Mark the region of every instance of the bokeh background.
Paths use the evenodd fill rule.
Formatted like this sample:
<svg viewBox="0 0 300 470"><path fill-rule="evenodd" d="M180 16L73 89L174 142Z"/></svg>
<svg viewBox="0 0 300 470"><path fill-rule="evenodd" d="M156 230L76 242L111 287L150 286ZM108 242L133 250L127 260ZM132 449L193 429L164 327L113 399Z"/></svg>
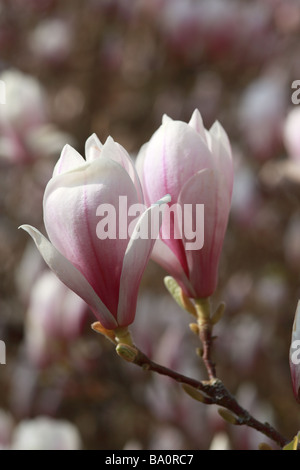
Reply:
<svg viewBox="0 0 300 470"><path fill-rule="evenodd" d="M6 85L6 104L0 104L0 337L6 344L6 365L0 365L0 448L132 449L254 449L267 438L249 429L227 425L218 415L216 409L193 401L177 384L142 371L116 357L112 344L89 329L94 319L83 303L52 276L28 236L16 228L26 222L43 230L42 213L43 192L64 144L69 143L83 154L85 139L95 131L102 142L110 135L127 149L133 158L159 125L165 113L173 118L188 121L194 109L199 108L207 129L218 118L231 139L235 165L235 182L231 214L221 261L218 289L213 299L214 306L224 299L227 311L216 329L215 356L218 373L226 385L257 418L271 422L289 439L300 429L300 409L293 396L288 359L293 318L300 293L300 124L296 104L292 103L292 83L300 78L300 5L298 0L26 0L0 0L0 78ZM142 280L136 319L132 329L136 344L154 359L183 373L205 379L205 372L194 350L200 345L187 326L192 319L177 307L164 288L162 270L151 261Z"/></svg>

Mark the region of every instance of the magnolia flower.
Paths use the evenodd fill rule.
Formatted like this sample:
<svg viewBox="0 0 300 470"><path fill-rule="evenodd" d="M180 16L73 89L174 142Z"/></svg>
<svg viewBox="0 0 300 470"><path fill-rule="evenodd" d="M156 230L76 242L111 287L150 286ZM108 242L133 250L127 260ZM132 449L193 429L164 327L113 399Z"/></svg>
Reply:
<svg viewBox="0 0 300 470"><path fill-rule="evenodd" d="M120 197L126 200L128 208L144 202L140 183L134 167L125 149L115 142L109 137L103 146L96 136L92 135L86 142L86 161L71 147L67 145L63 150L52 177L45 190L43 206L45 226L50 242L36 228L26 225L22 226L32 237L47 264L66 285L86 301L104 328L111 329L127 326L134 321L139 284L155 241L155 237L140 237L140 233L144 234L150 218L160 211L160 205L169 201L168 197L147 209L138 211L140 215L129 224L129 220L119 207ZM107 223L116 223L112 232L121 231L121 235L99 232L99 224L105 225L103 219L99 222L98 215L104 215L104 209L113 207L115 217L108 217Z"/></svg>
<svg viewBox="0 0 300 470"><path fill-rule="evenodd" d="M293 389L296 400L300 402L300 302L299 300L297 307L293 326L292 335L289 358Z"/></svg>
<svg viewBox="0 0 300 470"><path fill-rule="evenodd" d="M194 298L205 298L211 295L216 289L219 260L226 229L230 207L233 182L233 169L230 145L227 135L221 125L217 121L208 132L204 127L199 111L195 110L188 124L180 121L174 121L165 115L162 124L147 144L142 147L137 158L137 169L140 176L146 202L149 205L167 193L171 196L172 204L176 203L177 207L174 211L173 233L167 225L168 220L164 217L161 232L161 237L156 243L151 257L168 271L177 281L187 296ZM204 243L202 248L194 249L185 230L180 237L175 233L179 223L179 208L184 212L185 205L192 207L190 217L196 225L195 237L202 229L204 237ZM197 207L201 203L204 207L204 216L201 226L197 228Z"/></svg>

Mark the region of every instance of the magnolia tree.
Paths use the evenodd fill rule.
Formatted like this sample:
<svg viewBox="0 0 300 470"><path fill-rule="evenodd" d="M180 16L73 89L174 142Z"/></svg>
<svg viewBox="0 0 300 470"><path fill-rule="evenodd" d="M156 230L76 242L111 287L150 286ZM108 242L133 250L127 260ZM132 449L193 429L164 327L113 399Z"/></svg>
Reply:
<svg viewBox="0 0 300 470"><path fill-rule="evenodd" d="M267 423L261 421L240 405L217 374L217 366L213 360L214 326L224 313L225 305L223 301L213 310L211 299L217 287L219 263L230 211L234 170L230 143L227 135L220 123L215 122L210 130L205 129L199 111L195 110L189 122L175 121L164 115L162 124L140 151L135 166L124 148L109 137L103 145L95 134L87 139L84 158L70 145L65 146L44 193L43 208L47 238L32 226L22 225L32 238L45 261L60 280L86 302L98 320L91 327L110 340L121 358L140 367L145 371L165 375L182 385L183 390L201 406L214 404L219 406L219 412L225 421L237 426L246 425L265 435L281 448L296 449L300 439L296 436L292 442ZM197 353L205 365L207 376L202 380L183 375L152 360L143 350L143 344L139 345L139 338L133 338L129 327L134 322L140 282L150 257L166 270L165 285L176 302L192 319L190 326L191 332L200 338ZM291 344L290 365L295 397L299 401L300 379L300 322L298 313L295 319ZM262 443L260 448L271 448L266 444Z"/></svg>

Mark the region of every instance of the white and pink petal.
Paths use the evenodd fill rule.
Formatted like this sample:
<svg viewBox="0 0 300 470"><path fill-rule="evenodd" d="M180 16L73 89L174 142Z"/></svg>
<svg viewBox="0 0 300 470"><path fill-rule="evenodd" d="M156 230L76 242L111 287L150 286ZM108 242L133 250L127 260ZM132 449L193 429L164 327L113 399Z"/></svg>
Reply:
<svg viewBox="0 0 300 470"><path fill-rule="evenodd" d="M84 166L85 162L84 158L71 146L67 144L63 149L60 157L54 168L53 177Z"/></svg>
<svg viewBox="0 0 300 470"><path fill-rule="evenodd" d="M79 171L68 172L49 181L44 196L44 222L50 241L86 278L108 309L113 315L117 315L119 285L123 260L128 242L128 237L126 233L123 239L116 240L119 232L120 219L122 225L127 224L127 218L123 219L123 214L119 212L119 195L126 196L128 205L137 203L136 189L124 168L113 160L103 157L87 164ZM109 225L107 229L109 233L107 237L99 235L98 225L108 210L106 218Z"/></svg>
<svg viewBox="0 0 300 470"><path fill-rule="evenodd" d="M100 157L101 155L101 150L103 146L101 142L95 133L93 133L86 141L85 145L85 149L86 161L90 162Z"/></svg>
<svg viewBox="0 0 300 470"><path fill-rule="evenodd" d="M49 267L63 283L83 299L88 304L103 326L108 329L114 329L117 325L117 321L98 296L90 284L80 271L77 270L72 263L68 260L34 227L27 225L23 225L19 227L26 231L32 238L45 261Z"/></svg>
<svg viewBox="0 0 300 470"><path fill-rule="evenodd" d="M126 326L132 323L135 315L138 291L141 279L151 254L155 242L159 234L161 218L159 214L163 209L164 205L170 202L170 197L167 195L144 211L139 218L129 241L124 258L121 276L118 312L117 318L119 326Z"/></svg>

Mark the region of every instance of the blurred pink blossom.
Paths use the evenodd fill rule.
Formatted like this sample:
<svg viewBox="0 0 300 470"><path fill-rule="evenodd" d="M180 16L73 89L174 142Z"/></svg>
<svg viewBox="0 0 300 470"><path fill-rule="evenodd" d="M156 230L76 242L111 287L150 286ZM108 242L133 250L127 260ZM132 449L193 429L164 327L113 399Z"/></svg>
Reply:
<svg viewBox="0 0 300 470"><path fill-rule="evenodd" d="M12 435L14 424L13 419L9 412L4 411L6 410L0 409L0 450L3 449L7 449L10 443Z"/></svg>
<svg viewBox="0 0 300 470"><path fill-rule="evenodd" d="M54 64L58 64L65 60L70 53L72 44L72 31L69 23L61 18L52 18L54 19L49 19L39 22L38 24L31 33L29 39L29 47L33 54L34 54L41 60Z"/></svg>
<svg viewBox="0 0 300 470"><path fill-rule="evenodd" d="M11 446L11 450L80 450L82 445L81 441L81 437L76 427L72 423L65 420L54 419L48 417L40 416L33 419L21 421L16 427L13 434Z"/></svg>
<svg viewBox="0 0 300 470"><path fill-rule="evenodd" d="M29 305L26 317L25 336L26 350L30 359L36 365L41 366L47 364L60 353L60 342L66 342L76 339L82 332L84 321L86 317L87 309L86 303L79 297L65 286L51 271L45 271L40 277L36 283L31 293Z"/></svg>
<svg viewBox="0 0 300 470"><path fill-rule="evenodd" d="M261 205L261 198L255 173L251 167L240 157L239 162L237 158L234 160L238 162L235 169L235 174L232 198L232 202L231 213L236 223L242 227L249 229L253 228L253 223L256 217L257 212Z"/></svg>
<svg viewBox="0 0 300 470"><path fill-rule="evenodd" d="M50 156L56 153L67 137L65 133L61 132L49 122L47 100L45 92L42 86L38 80L32 76L23 73L15 69L4 71L0 76L0 80L4 82L5 86L6 104L1 106L0 123L0 158L13 163L28 163L42 156Z"/></svg>
<svg viewBox="0 0 300 470"><path fill-rule="evenodd" d="M288 155L291 159L297 163L300 163L300 107L294 107L288 114L285 121L283 129L283 136L284 142Z"/></svg>
<svg viewBox="0 0 300 470"><path fill-rule="evenodd" d="M281 142L281 131L284 120L286 101L285 83L280 74L270 73L251 82L245 90L241 98L238 113L239 125L246 143L249 147L250 156L261 160L265 160L273 156Z"/></svg>

